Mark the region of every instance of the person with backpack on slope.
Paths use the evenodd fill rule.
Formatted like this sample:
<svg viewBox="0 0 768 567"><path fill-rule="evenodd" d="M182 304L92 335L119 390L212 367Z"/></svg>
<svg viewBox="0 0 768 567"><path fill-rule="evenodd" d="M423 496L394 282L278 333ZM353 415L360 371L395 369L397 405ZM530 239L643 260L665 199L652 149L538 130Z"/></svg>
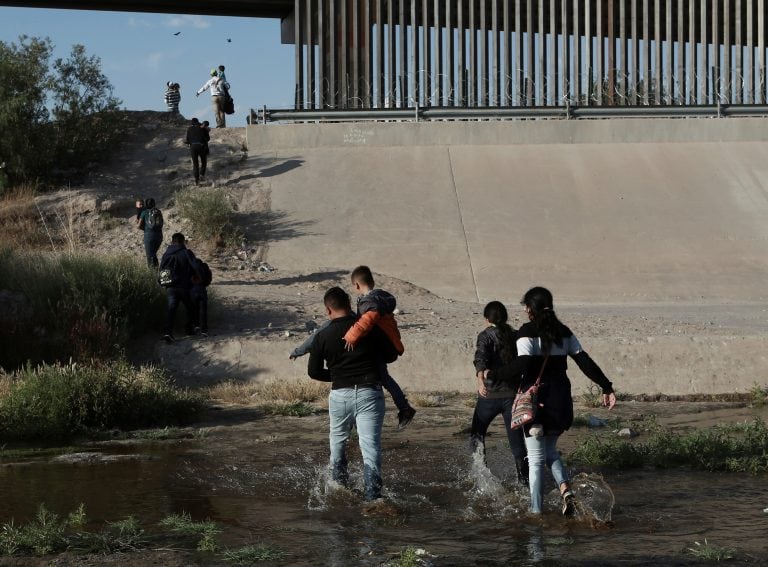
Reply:
<svg viewBox="0 0 768 567"><path fill-rule="evenodd" d="M197 269L197 260L194 254L186 248L184 234L176 233L172 235L172 242L164 254L160 263L159 282L167 291L167 307L165 325L163 331L163 339L170 344L175 340L173 334L175 314L179 304L183 304L187 313L186 332L189 336L194 333L195 313L191 299L192 279Z"/></svg>
<svg viewBox="0 0 768 567"><path fill-rule="evenodd" d="M157 267L159 263L157 253L162 243L163 237L163 229L164 221L162 213L156 206L156 201L152 198L147 198L146 201L138 200L136 204L137 211L136 218L137 229L144 231L144 246L148 267Z"/></svg>
<svg viewBox="0 0 768 567"><path fill-rule="evenodd" d="M208 337L208 324L207 309L208 303L207 288L210 284L212 280L212 273L208 264L199 258L195 258L195 270L192 276L192 285L190 293L191 300L195 316L194 321L194 333L204 337Z"/></svg>

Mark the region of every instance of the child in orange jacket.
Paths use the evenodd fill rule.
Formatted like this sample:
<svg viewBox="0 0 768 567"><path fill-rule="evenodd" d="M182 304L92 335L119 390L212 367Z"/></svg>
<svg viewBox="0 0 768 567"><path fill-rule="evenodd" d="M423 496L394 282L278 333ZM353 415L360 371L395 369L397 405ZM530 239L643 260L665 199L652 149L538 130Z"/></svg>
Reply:
<svg viewBox="0 0 768 567"><path fill-rule="evenodd" d="M393 312L396 306L396 299L392 294L380 289L376 289L374 279L370 269L366 266L359 266L352 271L350 276L352 286L359 295L357 306L359 319L345 334L344 339L348 349L352 349L358 340L369 332L375 326L379 326L393 344L399 355L405 351ZM415 410L408 402L402 390L388 371L385 364L380 372L383 387L390 393L398 410L398 428L402 429L409 424L415 414Z"/></svg>

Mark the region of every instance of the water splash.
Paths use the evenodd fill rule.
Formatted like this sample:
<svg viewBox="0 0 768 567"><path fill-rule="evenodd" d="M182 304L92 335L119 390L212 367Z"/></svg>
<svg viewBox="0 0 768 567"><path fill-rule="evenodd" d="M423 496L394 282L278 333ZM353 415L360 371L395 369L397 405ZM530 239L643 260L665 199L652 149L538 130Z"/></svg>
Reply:
<svg viewBox="0 0 768 567"><path fill-rule="evenodd" d="M579 521L590 525L594 527L611 522L612 512L615 501L613 492L602 476L596 473L579 473L571 479L571 488L575 496L575 509L574 518ZM548 495L548 505L556 509L563 505L559 490L555 488Z"/></svg>
<svg viewBox="0 0 768 567"><path fill-rule="evenodd" d="M615 498L613 492L601 475L594 473L589 474L580 473L571 480L572 489L576 497L577 505L577 517L582 520L593 522L607 523L611 521L613 507L615 503Z"/></svg>
<svg viewBox="0 0 768 567"><path fill-rule="evenodd" d="M523 514L526 507L524 501L527 494L527 488L515 482L512 486L508 486L490 471L486 463L484 446L480 443L471 457L468 475L473 484L469 492L469 503L463 513L464 521L475 521L485 518L496 518L519 517Z"/></svg>

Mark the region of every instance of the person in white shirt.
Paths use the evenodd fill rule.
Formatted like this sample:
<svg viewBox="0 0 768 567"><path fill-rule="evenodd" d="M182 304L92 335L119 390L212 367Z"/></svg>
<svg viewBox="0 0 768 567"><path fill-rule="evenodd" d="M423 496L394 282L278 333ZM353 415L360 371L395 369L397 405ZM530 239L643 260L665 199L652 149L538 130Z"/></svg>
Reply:
<svg viewBox="0 0 768 567"><path fill-rule="evenodd" d="M216 120L216 128L222 128L226 127L226 123L225 105L227 93L229 86L219 75L217 69L211 69L211 78L197 91L196 95L198 96L207 90L210 90L211 97Z"/></svg>

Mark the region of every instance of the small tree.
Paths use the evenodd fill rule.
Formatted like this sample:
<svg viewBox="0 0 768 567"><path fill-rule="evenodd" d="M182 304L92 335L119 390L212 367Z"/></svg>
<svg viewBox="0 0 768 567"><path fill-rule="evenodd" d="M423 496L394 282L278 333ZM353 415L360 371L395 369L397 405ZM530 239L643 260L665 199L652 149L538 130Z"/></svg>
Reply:
<svg viewBox="0 0 768 567"><path fill-rule="evenodd" d="M3 134L0 138L0 162L5 162L4 171L10 185L33 179L40 175L49 162L49 154L45 150L44 125L48 122L49 114L46 105L46 93L49 82L48 63L52 50L52 45L48 38L42 39L20 36L18 45L0 42L0 130Z"/></svg>
<svg viewBox="0 0 768 567"><path fill-rule="evenodd" d="M96 56L87 56L83 45L73 45L68 59L56 59L53 64L54 75L50 87L53 103L52 111L56 136L56 159L62 166L79 168L111 151L117 139L117 129L119 118L116 113L121 101L114 97L112 87L108 79L101 71L101 60Z"/></svg>
<svg viewBox="0 0 768 567"><path fill-rule="evenodd" d="M55 60L51 66L53 47L52 40L20 36L18 44L0 42L0 133L0 164L5 163L3 170L10 185L50 178L57 172L80 169L89 162L100 158L113 149L118 139L118 116L116 111L121 103L112 93L112 86L102 72L100 59L94 56L88 57L82 45L74 45L68 58Z"/></svg>

